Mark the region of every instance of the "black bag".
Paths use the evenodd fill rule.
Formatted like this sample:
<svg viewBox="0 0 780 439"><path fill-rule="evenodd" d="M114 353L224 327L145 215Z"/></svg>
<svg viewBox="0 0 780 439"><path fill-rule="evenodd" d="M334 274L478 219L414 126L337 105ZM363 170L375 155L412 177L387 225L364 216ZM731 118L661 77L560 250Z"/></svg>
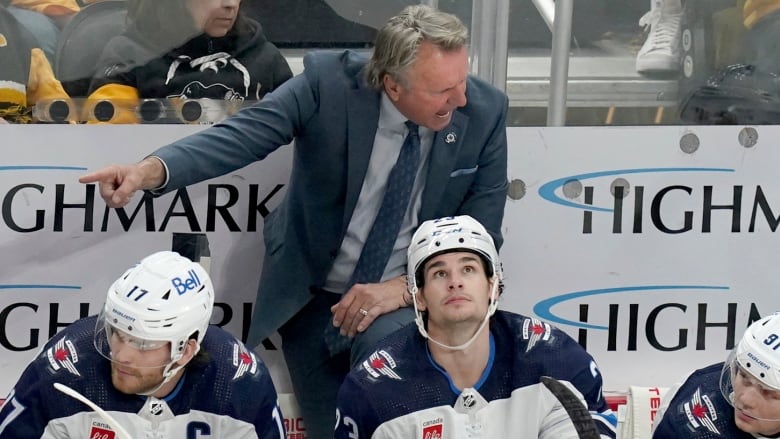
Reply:
<svg viewBox="0 0 780 439"><path fill-rule="evenodd" d="M680 117L683 122L702 125L759 125L780 123L780 76L754 65L736 64L722 69L709 78L704 85L693 89L682 99L680 109Z"/></svg>

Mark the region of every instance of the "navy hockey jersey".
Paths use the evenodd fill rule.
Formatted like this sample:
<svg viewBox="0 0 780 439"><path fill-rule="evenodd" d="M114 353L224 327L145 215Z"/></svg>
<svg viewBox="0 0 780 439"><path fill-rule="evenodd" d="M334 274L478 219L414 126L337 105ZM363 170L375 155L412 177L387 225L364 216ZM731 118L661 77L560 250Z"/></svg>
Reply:
<svg viewBox="0 0 780 439"><path fill-rule="evenodd" d="M675 394L669 394L664 398L670 398L668 405L665 400L662 404L663 413L659 412L661 418L653 432L653 439L683 439L688 438L707 439L714 438L755 439L754 435L741 431L736 425L734 419L734 408L723 396L720 390L720 376L724 364L721 362L693 372L677 390Z"/></svg>
<svg viewBox="0 0 780 439"><path fill-rule="evenodd" d="M208 359L200 362L197 357L186 366L185 373L173 391L163 399L121 393L114 388L111 379L110 362L101 356L93 345L96 317L89 317L75 322L50 339L24 372L0 410L0 439L64 438L75 439L89 438L114 439L119 436L101 417L87 406L55 389L52 383L59 382L79 392L111 415L134 438L170 438L195 439L240 437L245 438L280 439L285 437L282 415L278 406L277 395L267 368L255 354L233 336L218 327L209 326L201 346Z"/></svg>
<svg viewBox="0 0 780 439"><path fill-rule="evenodd" d="M486 369L474 388L456 389L447 373L430 357L426 342L412 324L387 337L373 354L349 373L338 394L336 439L391 438L443 439L472 437L493 438L508 437L529 438L534 437L547 438L577 437L572 423L562 406L540 381L540 376L550 376L576 389L583 396L603 438L615 438L616 418L602 396L602 378L591 356L568 335L545 322L505 311L498 311L490 320L490 357Z"/></svg>

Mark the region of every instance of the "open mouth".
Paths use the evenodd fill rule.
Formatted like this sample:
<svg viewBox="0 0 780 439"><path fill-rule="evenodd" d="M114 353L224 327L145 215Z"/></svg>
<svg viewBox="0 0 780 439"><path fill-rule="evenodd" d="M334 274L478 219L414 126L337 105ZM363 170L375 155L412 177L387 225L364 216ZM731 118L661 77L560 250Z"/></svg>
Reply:
<svg viewBox="0 0 780 439"><path fill-rule="evenodd" d="M448 117L451 113L451 111L448 111L444 113L436 113L436 117L443 119Z"/></svg>

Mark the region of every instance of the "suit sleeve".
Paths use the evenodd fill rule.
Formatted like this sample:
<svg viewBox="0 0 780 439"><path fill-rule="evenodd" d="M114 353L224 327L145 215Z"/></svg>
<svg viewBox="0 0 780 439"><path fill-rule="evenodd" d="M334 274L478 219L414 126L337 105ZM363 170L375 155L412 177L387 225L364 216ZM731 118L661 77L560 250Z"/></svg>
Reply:
<svg viewBox="0 0 780 439"><path fill-rule="evenodd" d="M480 157L476 176L471 186L468 194L459 208L458 215L470 215L484 225L493 239L497 249L501 247L503 240L501 230L508 187L507 178L507 149L506 120L508 108L508 98L502 94L503 101L497 107L499 112L488 135Z"/></svg>
<svg viewBox="0 0 780 439"><path fill-rule="evenodd" d="M166 163L169 173L168 184L161 193L176 189L233 171L263 159L280 147L291 143L294 138L303 128L307 120L317 111L318 101L316 91L318 76L307 67L307 71L285 82L275 91L266 95L261 101L253 106L243 109L233 116L218 124L159 149L151 154L160 158Z"/></svg>

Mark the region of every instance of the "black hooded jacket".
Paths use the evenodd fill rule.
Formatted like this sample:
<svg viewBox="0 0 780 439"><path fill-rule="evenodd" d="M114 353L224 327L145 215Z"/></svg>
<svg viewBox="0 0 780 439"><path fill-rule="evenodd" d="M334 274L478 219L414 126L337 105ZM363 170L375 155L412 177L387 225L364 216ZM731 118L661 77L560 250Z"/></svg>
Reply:
<svg viewBox="0 0 780 439"><path fill-rule="evenodd" d="M213 38L205 34L198 35L183 44L168 50L161 44L139 36L140 32L133 27L108 43L98 64L97 73L90 86L90 95L102 88L101 98L128 98L127 89L117 88L115 94L109 89L116 85L128 86L136 90L140 98L180 98L192 99L205 98L231 100L258 100L292 76L289 66L279 50L264 37L259 22L243 17L225 37Z"/></svg>

